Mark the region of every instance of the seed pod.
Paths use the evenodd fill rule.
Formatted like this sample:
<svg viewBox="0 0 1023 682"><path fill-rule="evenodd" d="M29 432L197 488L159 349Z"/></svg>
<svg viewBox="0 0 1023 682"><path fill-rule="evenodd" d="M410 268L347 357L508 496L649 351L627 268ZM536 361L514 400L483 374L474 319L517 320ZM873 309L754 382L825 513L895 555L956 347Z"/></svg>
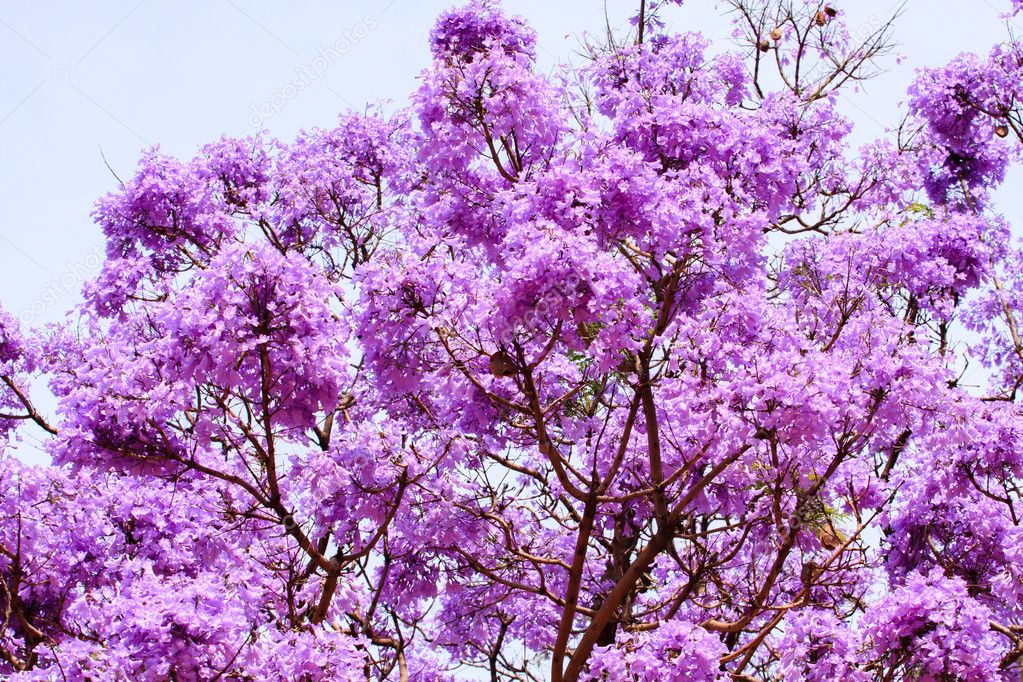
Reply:
<svg viewBox="0 0 1023 682"><path fill-rule="evenodd" d="M767 39L763 39L758 42L757 46L760 51L765 53L769 51L771 47L770 43Z"/></svg>
<svg viewBox="0 0 1023 682"><path fill-rule="evenodd" d="M489 361L489 368L492 374L496 377L507 377L516 374L517 370L515 363L509 355L503 350L500 350L490 356Z"/></svg>
<svg viewBox="0 0 1023 682"><path fill-rule="evenodd" d="M831 551L839 546L838 537L824 529L818 530L818 539L825 550Z"/></svg>
<svg viewBox="0 0 1023 682"><path fill-rule="evenodd" d="M618 372L625 374L636 372L636 360L632 353L628 351L624 351L624 356L617 366L616 368Z"/></svg>
<svg viewBox="0 0 1023 682"><path fill-rule="evenodd" d="M783 32L780 27L776 27L771 31L770 36L776 42L780 41L783 37Z"/></svg>
<svg viewBox="0 0 1023 682"><path fill-rule="evenodd" d="M837 10L829 6L824 6L824 13L830 18L837 16L838 12Z"/></svg>
<svg viewBox="0 0 1023 682"><path fill-rule="evenodd" d="M830 551L835 549L841 545L843 540L829 520L826 520L824 525L817 529L817 537L823 548Z"/></svg>
<svg viewBox="0 0 1023 682"><path fill-rule="evenodd" d="M801 574L801 581L803 584L808 586L814 582L818 575L819 568L815 562L810 561L802 565Z"/></svg>
<svg viewBox="0 0 1023 682"><path fill-rule="evenodd" d="M1007 137L1009 133L1009 128L1005 125L998 125L995 129L995 133L998 137L1003 138Z"/></svg>
<svg viewBox="0 0 1023 682"><path fill-rule="evenodd" d="M814 23L818 26L824 26L827 21L827 17L824 12L820 11L816 11L814 18Z"/></svg>
<svg viewBox="0 0 1023 682"><path fill-rule="evenodd" d="M618 625L618 620L611 620L604 625L596 642L598 646L609 646L615 644Z"/></svg>
<svg viewBox="0 0 1023 682"><path fill-rule="evenodd" d="M583 322L578 322L576 328L576 332L579 337L584 343L588 347L597 336L599 332L599 325L595 323L591 324Z"/></svg>

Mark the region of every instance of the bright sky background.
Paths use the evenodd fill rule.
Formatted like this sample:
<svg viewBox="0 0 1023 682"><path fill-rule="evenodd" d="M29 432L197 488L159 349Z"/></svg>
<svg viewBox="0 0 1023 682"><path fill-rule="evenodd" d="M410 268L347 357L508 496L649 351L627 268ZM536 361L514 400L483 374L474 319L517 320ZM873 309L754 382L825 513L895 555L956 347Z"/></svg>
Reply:
<svg viewBox="0 0 1023 682"><path fill-rule="evenodd" d="M94 201L117 185L103 158L120 177L131 176L142 148L156 144L176 155L191 156L199 146L224 134L243 136L264 127L277 137L290 140L300 128L331 126L339 111L387 99L399 107L416 85L416 76L428 63L427 34L435 16L451 3L438 0L311 0L285 3L266 0L108 0L101 2L33 2L0 0L0 285L0 305L31 324L60 321L77 301L81 282L97 273L102 252L101 235L89 217ZM900 119L900 104L915 67L943 64L960 51L986 52L992 43L1023 27L1006 25L1007 0L908 0L894 33L906 60L867 85L865 91L847 98L847 112L858 125L855 139L863 142L881 135ZM506 10L524 16L538 32L542 67L547 69L574 56L585 32L601 33L606 7L613 24L623 25L638 3L630 0L505 0ZM715 40L728 40L729 28L714 0L693 0L668 16L680 30L700 30ZM868 30L896 10L897 0L834 0L854 32ZM1016 175L1002 192L1002 209L1023 226L1023 204Z"/></svg>

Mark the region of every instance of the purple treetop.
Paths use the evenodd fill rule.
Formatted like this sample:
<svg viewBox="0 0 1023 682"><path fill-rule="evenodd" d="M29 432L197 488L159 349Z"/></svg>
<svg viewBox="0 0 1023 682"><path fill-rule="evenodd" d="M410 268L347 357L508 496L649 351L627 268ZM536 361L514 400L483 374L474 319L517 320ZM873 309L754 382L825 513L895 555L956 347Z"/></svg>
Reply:
<svg viewBox="0 0 1023 682"><path fill-rule="evenodd" d="M918 74L899 135L854 149L835 92L874 73L891 46L890 23L860 40L850 37L838 6L815 1L732 0L736 43L716 52L699 33L673 33L658 2L643 3L628 34L587 46L588 62L569 76L549 77L535 67L536 35L494 3L477 0L442 14L429 38L433 58L406 111L343 115L335 129L304 131L294 142L224 137L185 161L149 149L134 176L98 203L94 216L107 239L107 259L70 326L27 331L0 311L0 676L14 680L727 680L1018 681L1023 653L1023 416L1017 402L1023 381L1023 250L991 199L1023 145L1023 46L1011 41ZM23 433L44 437L52 465L28 467L3 450ZM56 416L42 415L31 395L47 384ZM960 385L970 361L986 368L983 386Z"/></svg>

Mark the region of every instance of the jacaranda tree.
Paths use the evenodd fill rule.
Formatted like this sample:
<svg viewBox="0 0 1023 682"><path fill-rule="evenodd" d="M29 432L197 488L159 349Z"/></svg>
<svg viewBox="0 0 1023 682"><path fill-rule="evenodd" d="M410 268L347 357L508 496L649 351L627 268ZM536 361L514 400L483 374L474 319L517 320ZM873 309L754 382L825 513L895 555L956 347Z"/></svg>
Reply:
<svg viewBox="0 0 1023 682"><path fill-rule="evenodd" d="M313 130L288 143L261 137L219 140L184 162L150 149L136 174L99 202L93 216L107 239L107 261L67 325L25 331L7 313L0 317L0 434L8 449L23 433L44 438L52 466L26 466L10 452L0 458L0 675L11 680L852 680L1019 680L1023 643L1023 337L1023 254L991 198L1023 143L1023 45L1011 41L917 74L903 122L885 139L854 149L838 93L886 66L891 24L849 32L840 8L812 0L731 0L735 43L714 47L697 33L675 33L653 0L640 7L630 32L587 41L583 62L550 75L536 68L534 33L484 0L442 14L429 38L433 57L407 110L344 115L333 130Z"/></svg>

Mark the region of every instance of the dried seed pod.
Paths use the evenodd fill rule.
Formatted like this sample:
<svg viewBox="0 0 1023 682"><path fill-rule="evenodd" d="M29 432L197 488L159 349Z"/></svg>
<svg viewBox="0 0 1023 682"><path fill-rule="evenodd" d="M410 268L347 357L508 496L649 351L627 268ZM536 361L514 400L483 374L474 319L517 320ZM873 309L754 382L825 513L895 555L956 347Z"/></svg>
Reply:
<svg viewBox="0 0 1023 682"><path fill-rule="evenodd" d="M511 376L517 373L517 368L511 357L504 350L500 350L490 356L489 361L489 369L494 376L499 378Z"/></svg>
<svg viewBox="0 0 1023 682"><path fill-rule="evenodd" d="M603 627L597 641L597 646L609 646L615 644L618 625L618 620L612 620L607 623Z"/></svg>
<svg viewBox="0 0 1023 682"><path fill-rule="evenodd" d="M784 33L780 27L776 27L771 31L770 36L775 42L780 41L783 37Z"/></svg>
<svg viewBox="0 0 1023 682"><path fill-rule="evenodd" d="M817 530L817 537L823 548L830 551L836 549L842 544L843 540L829 520Z"/></svg>
<svg viewBox="0 0 1023 682"><path fill-rule="evenodd" d="M1003 138L1007 137L1009 133L1009 128L1005 125L998 125L995 129L995 133L998 137Z"/></svg>
<svg viewBox="0 0 1023 682"><path fill-rule="evenodd" d="M625 374L636 372L636 360L632 353L628 351L624 351L624 356L617 366L616 368L618 372Z"/></svg>
<svg viewBox="0 0 1023 682"><path fill-rule="evenodd" d="M595 323L578 322L576 328L576 332L578 336L584 343L588 347L598 335L599 331L599 325Z"/></svg>
<svg viewBox="0 0 1023 682"><path fill-rule="evenodd" d="M817 11L814 16L814 23L818 26L824 26L827 21L827 17L823 11Z"/></svg>
<svg viewBox="0 0 1023 682"><path fill-rule="evenodd" d="M771 47L770 43L767 39L763 39L758 42L757 46L760 51L765 53L769 51Z"/></svg>
<svg viewBox="0 0 1023 682"><path fill-rule="evenodd" d="M838 15L838 11L830 6L824 6L824 12L830 19Z"/></svg>

